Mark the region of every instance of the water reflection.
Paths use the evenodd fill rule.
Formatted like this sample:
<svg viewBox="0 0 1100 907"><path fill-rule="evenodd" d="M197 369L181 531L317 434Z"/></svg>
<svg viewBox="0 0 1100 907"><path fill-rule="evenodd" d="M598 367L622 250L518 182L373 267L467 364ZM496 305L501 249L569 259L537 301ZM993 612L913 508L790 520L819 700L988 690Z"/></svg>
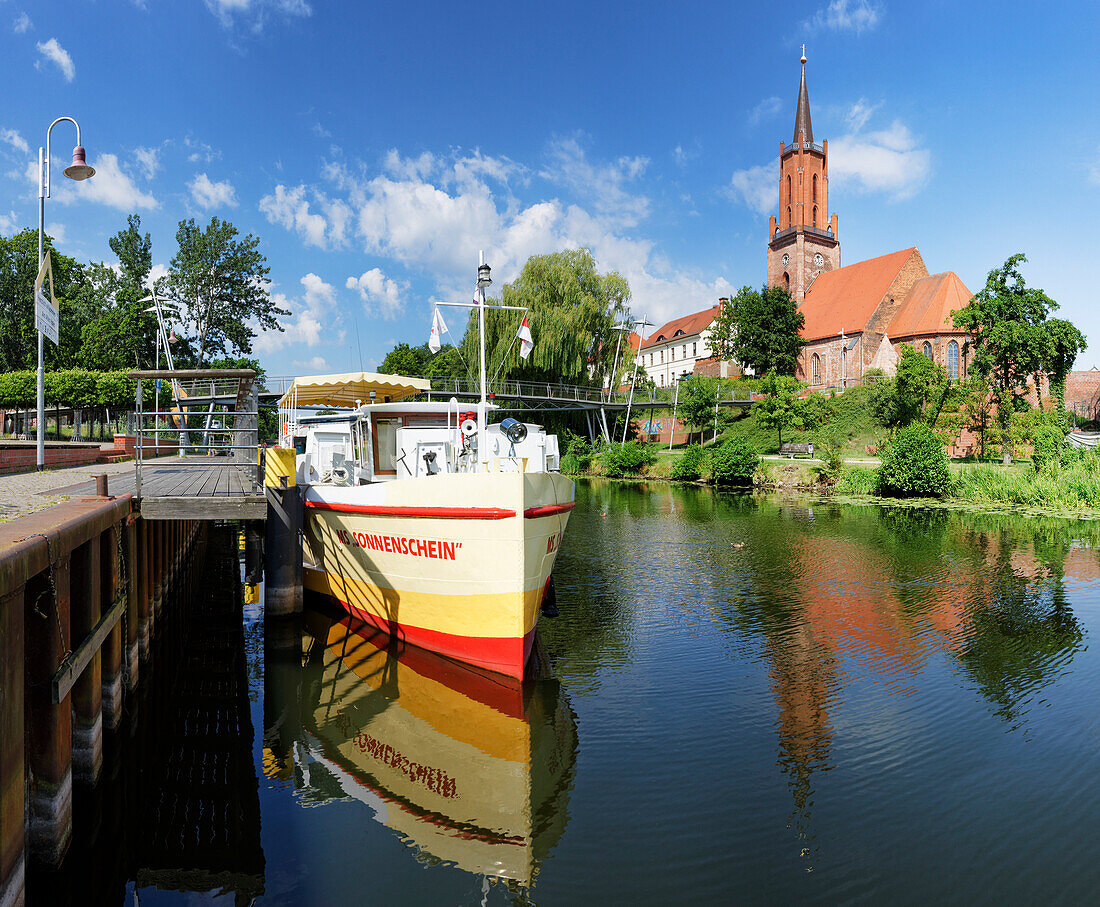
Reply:
<svg viewBox="0 0 1100 907"><path fill-rule="evenodd" d="M319 805L339 799L355 799L369 807L374 819L394 830L424 864L446 863L475 874L525 887L534 885L542 861L558 841L565 827L576 752L576 722L558 682L548 677L522 682L447 660L399 642L352 618L310 609L302 625L300 704L288 712L285 694L297 685L279 682L269 653L266 691L264 771L271 777L291 778L303 805Z"/></svg>

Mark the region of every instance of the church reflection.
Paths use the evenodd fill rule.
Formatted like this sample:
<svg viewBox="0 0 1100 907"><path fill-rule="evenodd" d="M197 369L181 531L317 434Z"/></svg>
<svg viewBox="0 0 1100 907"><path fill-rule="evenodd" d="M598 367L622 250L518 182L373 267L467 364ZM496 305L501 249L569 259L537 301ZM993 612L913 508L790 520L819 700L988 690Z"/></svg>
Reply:
<svg viewBox="0 0 1100 907"><path fill-rule="evenodd" d="M374 820L393 830L425 864L443 862L484 877L508 880L524 888L535 884L540 864L564 832L576 753L576 722L559 683L546 676L521 682L463 665L404 644L342 614L330 613L314 598L303 622L299 647L290 659L269 651L266 656L264 770L268 776L292 780L303 802L314 806L339 799L359 800Z"/></svg>

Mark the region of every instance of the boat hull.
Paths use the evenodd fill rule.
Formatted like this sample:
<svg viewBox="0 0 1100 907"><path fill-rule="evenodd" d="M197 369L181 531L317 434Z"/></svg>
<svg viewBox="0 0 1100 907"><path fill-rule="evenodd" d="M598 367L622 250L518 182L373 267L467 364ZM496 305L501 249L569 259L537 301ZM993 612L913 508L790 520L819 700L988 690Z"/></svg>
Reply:
<svg viewBox="0 0 1100 907"><path fill-rule="evenodd" d="M336 599L348 613L404 642L514 677L522 677L531 649L541 605L573 503L574 483L556 473L498 473L444 475L355 487L309 486L305 496L305 586Z"/></svg>

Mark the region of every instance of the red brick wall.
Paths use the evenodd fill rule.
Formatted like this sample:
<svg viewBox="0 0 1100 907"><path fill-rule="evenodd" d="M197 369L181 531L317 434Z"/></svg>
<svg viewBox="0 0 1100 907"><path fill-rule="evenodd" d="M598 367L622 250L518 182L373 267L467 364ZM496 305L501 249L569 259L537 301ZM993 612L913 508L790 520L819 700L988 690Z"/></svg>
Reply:
<svg viewBox="0 0 1100 907"><path fill-rule="evenodd" d="M68 448L47 446L45 450L45 461L47 468L87 465L105 461L106 452L96 448L82 447ZM35 447L0 447L0 475L35 470L37 462L37 453Z"/></svg>

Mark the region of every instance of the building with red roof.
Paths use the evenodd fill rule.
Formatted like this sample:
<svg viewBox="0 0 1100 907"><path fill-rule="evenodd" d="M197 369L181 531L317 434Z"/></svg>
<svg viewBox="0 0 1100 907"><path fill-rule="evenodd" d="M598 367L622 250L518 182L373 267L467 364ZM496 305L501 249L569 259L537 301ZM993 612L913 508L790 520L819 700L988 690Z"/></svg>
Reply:
<svg viewBox="0 0 1100 907"><path fill-rule="evenodd" d="M930 275L916 246L842 267L837 216L828 210L828 143L813 143L804 56L792 145L780 144L780 215L769 220L768 284L786 287L804 315L803 347L796 376L813 386L846 386L874 367L893 375L903 344L911 345L945 367L952 378L965 379L964 345L969 334L952 326L952 314L969 302L972 294L953 271Z"/></svg>
<svg viewBox="0 0 1100 907"><path fill-rule="evenodd" d="M706 309L674 319L659 327L642 342L639 351L638 365L657 386L670 386L681 376L694 374L696 362L714 357L709 345L710 328L718 314L720 306L716 305Z"/></svg>

